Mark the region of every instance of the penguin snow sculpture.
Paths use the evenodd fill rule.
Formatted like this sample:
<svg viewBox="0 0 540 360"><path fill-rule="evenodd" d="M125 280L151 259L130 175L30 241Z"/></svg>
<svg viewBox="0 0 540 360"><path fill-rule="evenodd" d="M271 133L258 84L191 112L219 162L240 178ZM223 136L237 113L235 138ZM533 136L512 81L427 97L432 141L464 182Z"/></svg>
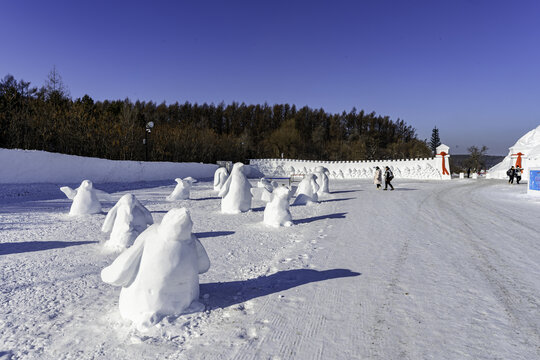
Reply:
<svg viewBox="0 0 540 360"><path fill-rule="evenodd" d="M169 201L182 200L189 199L192 185L196 181L193 177L188 177L184 179L176 178L175 180L177 183L176 187L170 195L166 197L166 200Z"/></svg>
<svg viewBox="0 0 540 360"><path fill-rule="evenodd" d="M319 196L323 194L329 194L329 178L328 176L330 173L328 169L322 166L317 166L315 169L315 174L317 178L317 182L320 187L317 193Z"/></svg>
<svg viewBox="0 0 540 360"><path fill-rule="evenodd" d="M174 208L165 215L161 223L152 225L137 238L133 246L124 251L112 264L102 270L101 275L103 281L116 286L122 286L119 299L119 309L122 317L133 322L139 330L144 330L158 323L164 316L177 315L189 311L200 311L205 307L197 301L199 297L199 274L206 272L210 266L210 261L204 248L197 238L192 234L192 222L189 212L184 208Z"/></svg>
<svg viewBox="0 0 540 360"><path fill-rule="evenodd" d="M234 164L233 168L229 177L219 192L219 196L222 197L221 208L222 213L232 214L236 214L241 212L245 212L251 209L252 195L251 190L251 186L244 172L244 165L239 162Z"/></svg>
<svg viewBox="0 0 540 360"><path fill-rule="evenodd" d="M299 184L296 193L296 198L293 205L304 205L318 202L318 197L317 192L319 189L319 185L316 183L314 174L307 174L304 178Z"/></svg>
<svg viewBox="0 0 540 360"><path fill-rule="evenodd" d="M132 245L139 234L145 230L147 226L153 224L153 219L151 213L138 201L134 195L130 194L123 195L113 208L108 212L101 230L104 232L111 232L109 240L103 245L107 250L120 252Z"/></svg>
<svg viewBox="0 0 540 360"><path fill-rule="evenodd" d="M229 175L228 171L225 167L221 167L216 170L216 171L214 175L214 184L213 182L214 187L214 191L220 191L222 187L225 183L226 182Z"/></svg>
<svg viewBox="0 0 540 360"><path fill-rule="evenodd" d="M96 214L102 212L101 204L98 198L98 194L102 197L108 196L108 194L100 190L94 189L91 180L84 180L77 189L73 189L67 186L61 187L60 189L67 197L73 201L69 214L70 216L92 214Z"/></svg>
<svg viewBox="0 0 540 360"><path fill-rule="evenodd" d="M264 213L264 223L268 225L276 227L285 226L292 226L292 217L289 208L290 189L284 186L282 186L273 190L272 195L272 199L266 206Z"/></svg>

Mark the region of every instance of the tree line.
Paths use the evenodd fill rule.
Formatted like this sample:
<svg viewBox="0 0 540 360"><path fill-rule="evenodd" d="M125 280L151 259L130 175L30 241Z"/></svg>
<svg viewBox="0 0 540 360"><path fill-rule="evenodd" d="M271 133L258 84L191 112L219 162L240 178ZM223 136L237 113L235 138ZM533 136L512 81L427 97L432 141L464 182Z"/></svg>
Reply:
<svg viewBox="0 0 540 360"><path fill-rule="evenodd" d="M41 150L76 155L122 160L145 160L146 154L151 161L202 162L214 163L218 160L245 161L250 158L293 158L325 160L358 160L411 158L432 156L427 142L418 139L414 128L399 119L394 121L387 117L354 109L333 115L323 110L286 104L266 104L248 105L244 103L218 104L177 103L171 104L125 100L95 101L88 95L72 100L55 69L42 88L31 87L30 83L7 75L0 82L0 147ZM145 134L146 126L150 122L154 123L151 133ZM146 134L149 140L144 144Z"/></svg>

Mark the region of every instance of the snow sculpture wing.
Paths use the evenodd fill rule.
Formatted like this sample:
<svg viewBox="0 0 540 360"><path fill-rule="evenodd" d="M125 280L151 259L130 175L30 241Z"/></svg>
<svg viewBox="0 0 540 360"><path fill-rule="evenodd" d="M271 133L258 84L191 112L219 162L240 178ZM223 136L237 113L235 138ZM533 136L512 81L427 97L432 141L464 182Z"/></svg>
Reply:
<svg viewBox="0 0 540 360"><path fill-rule="evenodd" d="M208 271L210 267L210 261L205 249L199 240L193 234L192 236L194 239L195 244L198 258L198 269L199 275Z"/></svg>
<svg viewBox="0 0 540 360"><path fill-rule="evenodd" d="M143 205L139 202L139 200L135 198L135 208L134 210L138 211L143 214L145 220L147 224L153 224L154 222L152 215L148 209Z"/></svg>
<svg viewBox="0 0 540 360"><path fill-rule="evenodd" d="M102 232L108 232L112 231L116 217L118 209L118 202L108 213L106 217L103 225L101 229Z"/></svg>
<svg viewBox="0 0 540 360"><path fill-rule="evenodd" d="M95 191L96 195L100 201L112 201L114 200L112 196L108 193L104 191L94 188L92 189Z"/></svg>
<svg viewBox="0 0 540 360"><path fill-rule="evenodd" d="M232 179L232 176L229 176L226 181L224 185L222 187L218 194L219 197L223 197L228 193Z"/></svg>
<svg viewBox="0 0 540 360"><path fill-rule="evenodd" d="M157 231L157 226L153 225L140 235L136 240L133 246L132 246L119 255L112 264L105 268L101 272L101 277L103 281L112 285L117 286L128 287L134 280L138 272L141 258L143 253L145 243L147 238L153 235Z"/></svg>
<svg viewBox="0 0 540 360"><path fill-rule="evenodd" d="M77 190L75 189L73 189L67 186L63 186L65 187L61 187L60 190L66 195L68 199L73 200L77 193Z"/></svg>

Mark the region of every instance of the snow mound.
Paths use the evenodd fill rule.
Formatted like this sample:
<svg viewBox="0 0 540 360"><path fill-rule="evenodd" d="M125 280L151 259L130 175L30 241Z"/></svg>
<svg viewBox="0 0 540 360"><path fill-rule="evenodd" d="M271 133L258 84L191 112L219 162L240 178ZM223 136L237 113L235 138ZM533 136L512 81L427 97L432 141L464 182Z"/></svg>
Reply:
<svg viewBox="0 0 540 360"><path fill-rule="evenodd" d="M513 146L509 148L509 153L502 161L488 170L487 178L494 179L503 179L507 178L506 171L512 166L516 166L517 156L518 153L523 154L522 163L522 168L540 165L540 124L538 127L528 132L516 141L516 142ZM524 173L524 179L528 179L528 174L526 170Z"/></svg>

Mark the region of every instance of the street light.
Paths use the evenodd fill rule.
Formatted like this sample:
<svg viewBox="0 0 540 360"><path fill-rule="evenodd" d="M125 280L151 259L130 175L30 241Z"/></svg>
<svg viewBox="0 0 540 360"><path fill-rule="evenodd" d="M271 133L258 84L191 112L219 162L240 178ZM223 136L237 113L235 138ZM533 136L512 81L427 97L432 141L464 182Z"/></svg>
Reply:
<svg viewBox="0 0 540 360"><path fill-rule="evenodd" d="M154 126L154 122L151 121L147 123L145 127L145 138L143 141L143 142L145 145L145 161L148 161L148 134L151 133L151 130Z"/></svg>

